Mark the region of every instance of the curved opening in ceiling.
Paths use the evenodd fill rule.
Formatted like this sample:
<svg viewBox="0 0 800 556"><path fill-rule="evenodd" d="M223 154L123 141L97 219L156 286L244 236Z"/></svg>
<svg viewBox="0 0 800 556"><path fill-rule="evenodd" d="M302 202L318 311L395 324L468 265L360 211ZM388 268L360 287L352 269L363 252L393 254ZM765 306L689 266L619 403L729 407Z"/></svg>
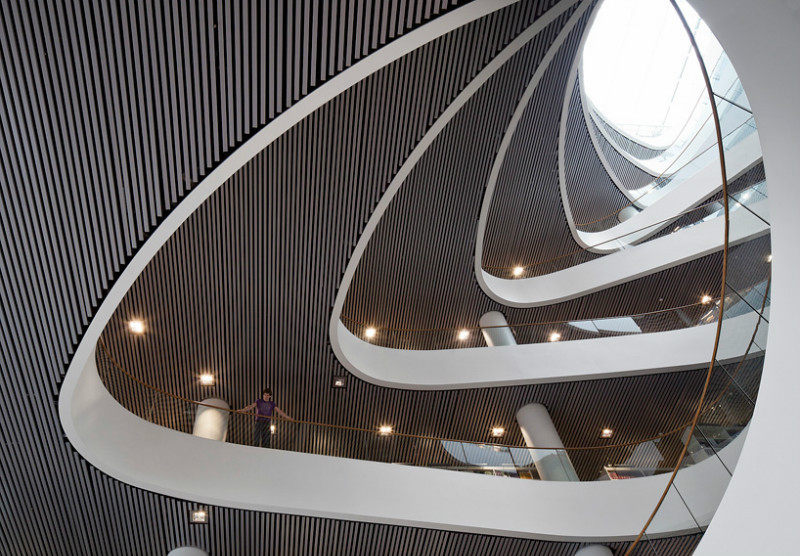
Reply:
<svg viewBox="0 0 800 556"><path fill-rule="evenodd" d="M696 63L690 42L669 0L604 0L588 33L582 56L582 83L587 97L602 119L628 138L655 150L665 149L674 143L687 125L705 91L702 73ZM715 40L701 31L696 39L705 45L704 53L712 64L722 52ZM691 26L698 30L699 16L684 1L681 6Z"/></svg>

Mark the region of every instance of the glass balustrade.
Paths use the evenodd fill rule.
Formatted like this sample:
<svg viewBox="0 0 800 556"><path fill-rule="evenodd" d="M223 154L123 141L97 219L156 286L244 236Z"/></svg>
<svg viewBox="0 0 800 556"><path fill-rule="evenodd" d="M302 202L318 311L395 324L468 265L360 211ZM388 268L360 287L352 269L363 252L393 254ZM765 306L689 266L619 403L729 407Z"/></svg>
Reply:
<svg viewBox="0 0 800 556"><path fill-rule="evenodd" d="M675 330L710 324L716 321L716 314L712 309L719 302L716 297L710 296L693 304L645 313L624 316L551 322L512 324L507 327L511 330L518 344L576 341ZM402 329L382 328L369 324L353 322L343 316L342 321L354 335L376 345L408 350L457 349L487 346L480 327L431 329Z"/></svg>
<svg viewBox="0 0 800 556"><path fill-rule="evenodd" d="M682 440L684 454L672 471L673 480L660 501L654 501L654 512L646 522L639 544L628 552L647 546L657 553L652 539L660 534L659 524L674 508L675 503L681 504L692 519L687 519L687 531L704 531L714 514L735 469L739 450L754 410L767 343L769 325L771 252L769 244L769 217L766 181L762 180L749 188L736 188L736 179L750 162L736 142L732 141L723 144L724 170L729 187L727 193L729 226L726 248L724 292L720 307L719 334L707 378L707 386L693 426L688 427ZM725 105L725 110L749 112L749 103L737 80L732 87L710 76L711 94ZM708 37L713 37L704 22L700 21L691 33L706 37L706 41L697 40L697 48L702 55L708 48ZM754 236L751 232L755 225L767 233ZM677 4L683 12L692 9L682 0ZM696 471L702 464L704 472L701 479ZM721 128L724 111L720 110Z"/></svg>

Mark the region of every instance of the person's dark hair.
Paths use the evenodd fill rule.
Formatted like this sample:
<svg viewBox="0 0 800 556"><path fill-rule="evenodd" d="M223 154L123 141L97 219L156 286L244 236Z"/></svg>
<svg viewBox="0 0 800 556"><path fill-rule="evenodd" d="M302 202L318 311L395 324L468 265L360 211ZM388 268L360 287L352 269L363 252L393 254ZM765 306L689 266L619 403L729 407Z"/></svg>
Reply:
<svg viewBox="0 0 800 556"><path fill-rule="evenodd" d="M271 396L272 396L272 392L271 388L264 388L261 393L261 397L263 397L264 394L268 394Z"/></svg>

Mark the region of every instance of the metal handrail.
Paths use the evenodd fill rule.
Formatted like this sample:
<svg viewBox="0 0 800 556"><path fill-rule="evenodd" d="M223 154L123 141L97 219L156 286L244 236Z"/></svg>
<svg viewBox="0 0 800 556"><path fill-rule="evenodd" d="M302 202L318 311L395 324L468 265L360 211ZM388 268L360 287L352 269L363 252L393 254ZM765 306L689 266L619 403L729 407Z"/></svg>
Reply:
<svg viewBox="0 0 800 556"><path fill-rule="evenodd" d="M626 550L625 556L629 556L640 541L653 520L673 484L684 459L695 430L709 386L716 361L723 321L724 304L720 304L720 311L710 365L706 377L688 434L677 461L665 488L650 515L635 539ZM716 130L723 190L723 198L728 198L728 187L724 148L718 113L708 72L693 34L684 15L678 6L676 0L670 0L687 34L695 54L703 76L710 102ZM727 270L730 220L728 202L724 206L724 241L722 275L720 294L724 299L727 283Z"/></svg>

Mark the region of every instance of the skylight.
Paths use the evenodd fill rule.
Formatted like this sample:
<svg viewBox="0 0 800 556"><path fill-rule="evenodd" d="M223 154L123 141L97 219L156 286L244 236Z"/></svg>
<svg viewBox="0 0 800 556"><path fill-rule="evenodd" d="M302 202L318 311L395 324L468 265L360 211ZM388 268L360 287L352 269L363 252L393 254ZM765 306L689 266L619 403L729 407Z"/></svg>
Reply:
<svg viewBox="0 0 800 556"><path fill-rule="evenodd" d="M604 120L629 137L653 148L666 148L674 142L690 119L693 111L704 93L703 79L686 33L669 0L603 0L587 37L582 57L582 85L588 99ZM692 8L682 0L679 5L696 36L707 65L713 65L721 53L718 44Z"/></svg>

